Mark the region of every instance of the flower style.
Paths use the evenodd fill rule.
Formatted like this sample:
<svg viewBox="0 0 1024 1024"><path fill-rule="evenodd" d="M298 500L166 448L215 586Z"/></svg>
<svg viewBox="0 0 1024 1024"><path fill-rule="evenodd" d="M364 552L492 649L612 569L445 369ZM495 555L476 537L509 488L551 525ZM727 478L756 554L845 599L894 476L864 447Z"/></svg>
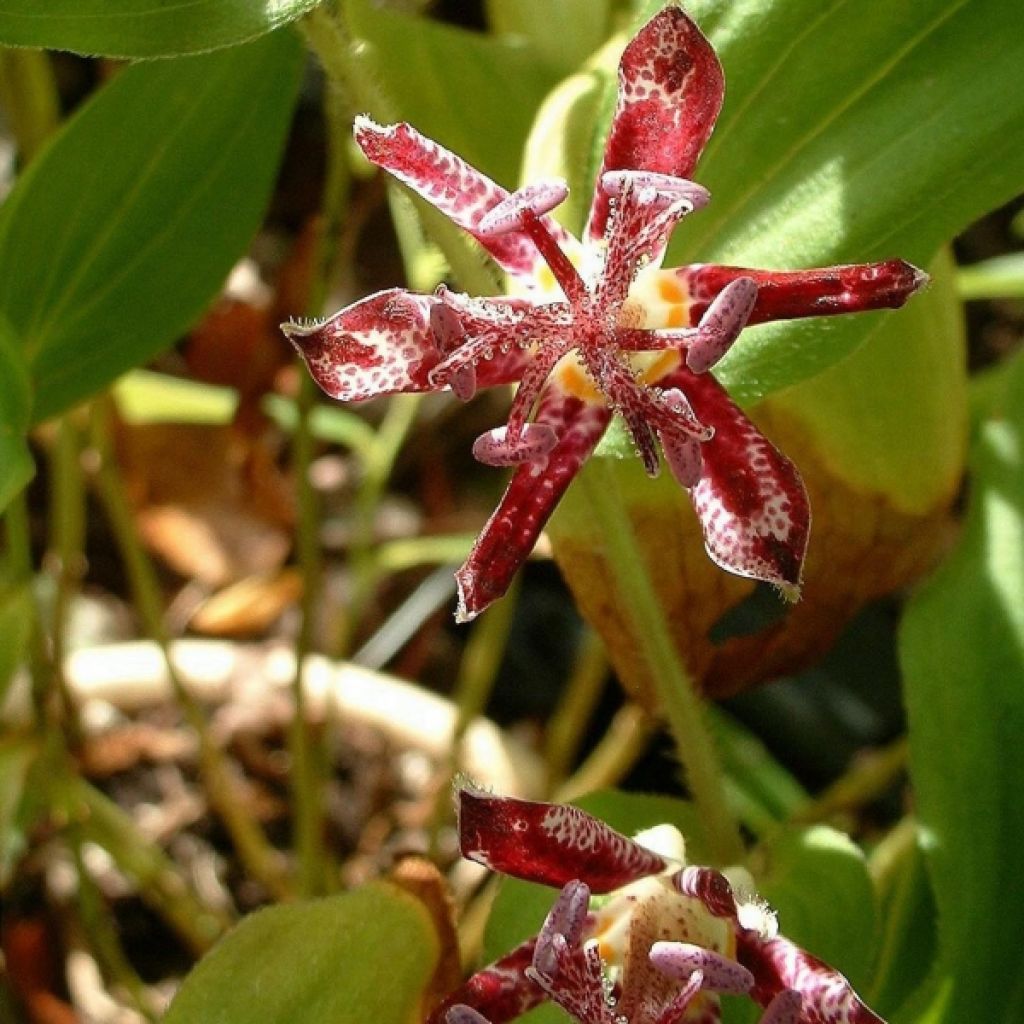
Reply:
<svg viewBox="0 0 1024 1024"><path fill-rule="evenodd" d="M465 787L457 794L462 855L510 876L562 888L538 935L470 978L434 1011L427 1024L504 1024L549 998L582 1024L715 1024L720 1020L718 994L745 995L764 1008L759 1024L885 1024L859 1000L844 976L778 934L774 913L754 895L751 880L743 869L718 870L684 864L682 836L671 826L659 826L631 840L576 807L495 797Z"/></svg>
<svg viewBox="0 0 1024 1024"><path fill-rule="evenodd" d="M510 193L405 123L382 127L361 116L354 137L367 158L413 189L475 238L520 287L521 297L474 298L442 287L429 296L391 288L355 303L321 323L282 325L320 386L335 399L360 400L391 393L449 389L466 401L481 387L519 382L507 423L479 437L473 455L486 464L516 467L509 487L457 575L460 621L469 620L503 594L566 489L616 413L623 416L648 474L659 472L659 447L668 467L692 498L710 557L727 571L775 583L792 597L797 594L811 519L798 470L760 434L709 373L748 323L900 306L928 277L902 260L786 272L701 264L659 269L669 235L680 220L709 202L708 191L688 179L713 128L723 97L723 72L711 45L679 7L669 5L644 26L625 48L619 68L618 98L582 244L548 215L569 192L564 181L541 181Z"/></svg>

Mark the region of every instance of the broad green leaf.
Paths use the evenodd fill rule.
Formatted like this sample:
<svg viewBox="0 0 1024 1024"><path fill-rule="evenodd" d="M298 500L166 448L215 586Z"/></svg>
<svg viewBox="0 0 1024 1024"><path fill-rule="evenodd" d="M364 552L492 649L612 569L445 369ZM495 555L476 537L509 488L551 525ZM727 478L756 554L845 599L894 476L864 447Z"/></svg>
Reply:
<svg viewBox="0 0 1024 1024"><path fill-rule="evenodd" d="M31 394L28 374L22 354L6 321L0 316L0 513L32 476L35 467L26 440L30 417Z"/></svg>
<svg viewBox="0 0 1024 1024"><path fill-rule="evenodd" d="M1006 391L1004 407L979 424L970 459L973 472L966 526L957 548L934 578L910 601L901 630L901 653L910 726L911 770L922 834L937 903L942 974L949 982L928 1020L952 1023L976 1019L981 1007L986 1021L998 1023L1024 1020L1024 952L1012 937L1014 925L1024 919L1024 886L1019 865L1024 842L1024 762L1019 755L1020 738L1024 733L1024 359L1017 357Z"/></svg>
<svg viewBox="0 0 1024 1024"><path fill-rule="evenodd" d="M20 339L35 390L34 418L38 421L62 411L166 347L200 315L255 232L267 203L297 85L301 51L290 32L278 32L246 45L210 54L125 68L65 125L35 160L0 209L0 307Z"/></svg>
<svg viewBox="0 0 1024 1024"><path fill-rule="evenodd" d="M239 44L266 33L294 19L316 6L321 0L191 0L187 3L171 3L159 0L0 0L0 44L75 51L82 54L132 58L159 57L196 53Z"/></svg>
<svg viewBox="0 0 1024 1024"><path fill-rule="evenodd" d="M868 12L850 0L824 5L816 0L789 0L767 6L756 0L725 4L712 0L691 5L698 20L706 13L714 19L711 35L723 61L727 85L726 105L696 176L711 190L713 202L677 234L676 257L764 266L797 267L902 257L924 266L943 242L990 209L1008 200L1024 186L1024 37L1017 0L922 0L913 4L873 5ZM754 397L814 374L846 354L896 312L760 327L749 332L721 366L721 377L738 396Z"/></svg>
<svg viewBox="0 0 1024 1024"><path fill-rule="evenodd" d="M1024 37L1017 0L928 0L863 8L852 0L823 4L818 0L692 0L686 8L713 41L726 71L726 102L695 177L711 190L712 202L677 230L665 266L694 261L791 268L901 257L926 266L940 247L973 220L1019 193L1024 181ZM887 321L904 313L876 313L751 327L716 371L736 397L749 401L815 375L850 352ZM551 164L578 168L570 183L589 190L607 117L594 121L589 105L576 114L586 123L567 126L568 150ZM626 42L622 37L591 66L604 80L606 94L613 89L614 61L608 58ZM664 4L646 3L647 15Z"/></svg>
<svg viewBox="0 0 1024 1024"><path fill-rule="evenodd" d="M382 10L368 0L345 0L352 33L372 45L372 62L388 98L394 103L396 115L443 144L509 188L514 186L518 177L523 144L539 104L557 77L532 50L520 43L462 30L427 19Z"/></svg>
<svg viewBox="0 0 1024 1024"><path fill-rule="evenodd" d="M962 307L954 289L954 269L950 255L945 251L929 267L934 283L927 293L916 296L898 316L885 318L859 349L814 378L775 393L767 404L796 419L832 472L859 491L882 494L899 510L913 514L924 514L952 498L962 473L968 429L966 348Z"/></svg>
<svg viewBox="0 0 1024 1024"><path fill-rule="evenodd" d="M878 896L880 926L879 947L870 985L863 992L869 1005L884 1016L889 1017L912 1002L921 985L927 983L936 961L936 909L916 821L908 818L895 827L871 853L870 868Z"/></svg>
<svg viewBox="0 0 1024 1024"><path fill-rule="evenodd" d="M487 0L486 9L490 24L497 33L524 38L547 64L565 74L571 73L595 50L603 43L608 33L611 12L609 0Z"/></svg>
<svg viewBox="0 0 1024 1024"><path fill-rule="evenodd" d="M439 956L439 942L426 910L411 896L388 883L377 883L323 900L272 907L248 916L231 932L187 975L162 1024L365 1024L411 1024L422 1019L420 1001Z"/></svg>
<svg viewBox="0 0 1024 1024"><path fill-rule="evenodd" d="M857 988L866 982L874 951L876 913L873 887L862 851L849 837L822 824L805 828L786 828L759 848L753 865L758 892L778 912L780 929L785 936L843 972Z"/></svg>

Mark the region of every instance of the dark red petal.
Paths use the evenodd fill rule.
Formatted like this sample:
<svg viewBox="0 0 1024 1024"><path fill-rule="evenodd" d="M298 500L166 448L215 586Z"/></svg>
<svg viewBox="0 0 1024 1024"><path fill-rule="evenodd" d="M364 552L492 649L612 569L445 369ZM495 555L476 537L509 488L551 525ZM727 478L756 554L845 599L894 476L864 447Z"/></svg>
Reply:
<svg viewBox="0 0 1024 1024"><path fill-rule="evenodd" d="M836 970L783 937L764 940L754 932L741 930L737 936L736 958L753 973L756 981L750 995L761 1005L766 1007L780 991L792 988L803 996L803 1007L799 1018L800 1024L886 1024L883 1020L862 1003L845 977Z"/></svg>
<svg viewBox="0 0 1024 1024"><path fill-rule="evenodd" d="M612 829L603 822L575 807L494 796L464 787L458 793L460 844L463 856L504 874L538 883L561 887L574 880L582 880L593 892L604 893L663 870L667 864L662 858Z"/></svg>
<svg viewBox="0 0 1024 1024"><path fill-rule="evenodd" d="M595 190L587 237L596 238L603 236L608 213L608 198L600 184L603 172L624 169L651 171L686 178L690 177L701 152L714 127L724 94L724 78L716 53L697 27L678 6L668 6L649 21L627 46L620 61L618 100Z"/></svg>
<svg viewBox="0 0 1024 1024"><path fill-rule="evenodd" d="M671 272L685 287L689 300L689 321L696 324L708 306L727 284L741 277L752 278L758 288L757 298L748 323L830 315L901 306L928 282L928 275L903 259L876 263L844 265L797 271L752 270L747 268L702 264L681 267Z"/></svg>
<svg viewBox="0 0 1024 1024"><path fill-rule="evenodd" d="M710 374L694 375L681 366L658 383L663 388L679 387L689 399L698 420L716 430L713 438L701 446L704 464L701 480L690 492L703 532L708 555L724 569L738 575L763 580L790 589L798 587L810 529L810 507L798 469L770 443L733 402Z"/></svg>
<svg viewBox="0 0 1024 1024"><path fill-rule="evenodd" d="M477 233L475 228L486 213L509 197L509 192L451 152L404 123L381 126L364 117L356 118L354 132L355 140L369 160L395 176L476 238L502 268L514 275L533 281L543 262L534 244L522 234L486 236ZM569 242L569 236L551 218L544 218L544 222L560 242Z"/></svg>
<svg viewBox="0 0 1024 1024"><path fill-rule="evenodd" d="M540 402L535 422L551 425L560 439L548 456L544 469L537 464L524 465L516 471L497 508L483 528L465 563L455 574L459 593L458 622L469 621L505 593L515 573L530 554L542 529L573 478L606 429L612 413L603 405L586 403L549 385Z"/></svg>
<svg viewBox="0 0 1024 1024"><path fill-rule="evenodd" d="M438 1006L427 1019L427 1024L445 1024L446 1010L456 1004L464 1004L481 1013L493 1024L504 1024L533 1008L546 998L544 991L524 974L525 968L531 965L537 939L532 937L505 956L477 972Z"/></svg>
<svg viewBox="0 0 1024 1024"><path fill-rule="evenodd" d="M331 397L346 401L357 401L392 393L440 390L429 383L427 374L442 359L430 328L430 310L437 299L397 289L391 289L370 296L342 310L320 325L284 324L281 328L298 350L317 384ZM497 349L494 358L481 362L476 385L485 387L517 380L527 356L520 349L514 348L506 354Z"/></svg>

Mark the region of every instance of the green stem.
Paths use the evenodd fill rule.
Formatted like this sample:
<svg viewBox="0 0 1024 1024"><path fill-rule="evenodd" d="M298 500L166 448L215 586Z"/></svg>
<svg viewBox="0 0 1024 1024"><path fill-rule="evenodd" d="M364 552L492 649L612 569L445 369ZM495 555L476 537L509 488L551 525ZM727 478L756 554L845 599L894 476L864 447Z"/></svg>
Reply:
<svg viewBox="0 0 1024 1024"><path fill-rule="evenodd" d="M28 49L2 48L0 52L0 102L7 113L12 132L17 142L21 166L27 164L60 122L59 98L49 56L45 51Z"/></svg>
<svg viewBox="0 0 1024 1024"><path fill-rule="evenodd" d="M648 748L650 741L657 729L656 723L647 712L638 705L628 704L617 711L601 740L581 765L555 792L557 802L569 802L587 793L618 784Z"/></svg>
<svg viewBox="0 0 1024 1024"><path fill-rule="evenodd" d="M171 656L170 636L165 623L160 589L153 566L142 546L112 450L108 420L110 401L108 397L94 402L91 437L98 460L96 482L129 579L135 605L147 633L160 647L165 663L168 679L180 708L199 740L199 765L210 804L221 818L231 836L240 860L250 874L261 882L277 899L288 899L291 894L282 857L270 844L248 810L249 803L242 794L242 782L211 735L203 712L186 687Z"/></svg>
<svg viewBox="0 0 1024 1024"><path fill-rule="evenodd" d="M54 686L60 702L64 727L70 750L78 749L82 736L75 703L71 694L65 672L67 630L72 607L85 571L85 498L80 456L80 434L71 416L65 416L59 421L56 440L51 453L51 534L50 547L55 559L56 588L51 628L51 651Z"/></svg>
<svg viewBox="0 0 1024 1024"><path fill-rule="evenodd" d="M846 772L815 799L797 808L792 815L792 821L803 823L819 822L837 814L853 811L870 803L884 794L906 770L909 756L909 744L906 736L902 736L885 747L866 752L856 758Z"/></svg>
<svg viewBox="0 0 1024 1024"><path fill-rule="evenodd" d="M614 469L605 459L593 459L578 479L586 494L589 510L599 525L607 559L613 571L620 613L624 616L637 646L637 655L643 659L684 770L686 782L704 825L709 851L714 861L723 865L741 863L745 851L737 825L730 812L718 756L705 722L699 696L680 658L648 572L629 517L624 506Z"/></svg>
<svg viewBox="0 0 1024 1024"><path fill-rule="evenodd" d="M94 842L109 854L117 866L139 886L140 895L174 930L198 956L207 951L231 923L226 914L212 910L201 902L177 867L163 851L142 836L129 816L107 797L83 779L70 775L63 781L63 793L56 794L82 842Z"/></svg>
<svg viewBox="0 0 1024 1024"><path fill-rule="evenodd" d="M609 671L607 655L599 636L588 628L581 640L574 667L563 694L548 724L544 748L544 758L547 770L548 790L552 791L565 780L579 751L586 728L601 696Z"/></svg>
<svg viewBox="0 0 1024 1024"><path fill-rule="evenodd" d="M133 1009L147 1020L155 1022L158 1014L147 995L144 984L125 954L114 920L107 907L102 893L85 864L80 836L76 834L72 838L72 852L77 873L76 904L82 941L90 948L102 972L110 982L121 989L131 1002Z"/></svg>
<svg viewBox="0 0 1024 1024"><path fill-rule="evenodd" d="M400 450L414 423L421 403L421 395L405 395L392 398L375 437L373 450L362 466L363 476L355 498L353 512L354 529L350 552L352 591L345 613L340 619L338 633L332 646L333 657L342 658L348 654L355 634L379 582L381 569L374 541L377 512Z"/></svg>

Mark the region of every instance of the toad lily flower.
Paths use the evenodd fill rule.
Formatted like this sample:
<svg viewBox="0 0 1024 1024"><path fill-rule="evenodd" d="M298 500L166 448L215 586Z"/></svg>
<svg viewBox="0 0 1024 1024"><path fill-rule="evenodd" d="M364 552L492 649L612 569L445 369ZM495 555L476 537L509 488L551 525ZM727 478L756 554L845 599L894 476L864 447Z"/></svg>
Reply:
<svg viewBox="0 0 1024 1024"><path fill-rule="evenodd" d="M582 244L548 216L569 191L562 180L540 181L511 194L406 123L383 127L358 117L354 138L369 160L390 172L471 234L519 286L520 297L473 298L441 287L430 297L394 288L365 298L321 323L282 325L320 386L332 397L357 401L391 393L448 389L466 401L481 387L519 382L507 424L483 434L474 445L474 455L485 464L516 467L509 487L457 575L460 620L469 620L503 594L566 489L616 413L623 417L648 474L657 474L660 454L693 501L710 557L727 571L771 582L796 596L811 517L797 469L764 438L708 373L749 323L899 306L927 280L924 274L901 260L787 273L698 264L665 271L659 268L669 235L678 222L710 201L708 191L688 179L714 126L723 96L722 69L711 46L680 8L669 5L645 25L626 47L619 68L618 98Z"/></svg>
<svg viewBox="0 0 1024 1024"><path fill-rule="evenodd" d="M741 868L722 872L685 864L682 838L672 826L659 826L631 840L577 808L491 796L464 787L458 795L460 841L463 855L507 875L562 888L538 935L473 976L434 1011L428 1024L504 1024L548 998L582 1024L715 1024L720 1020L718 994L745 995L764 1008L759 1024L885 1024L862 1003L842 975L778 934L774 913L754 895L750 876Z"/></svg>

